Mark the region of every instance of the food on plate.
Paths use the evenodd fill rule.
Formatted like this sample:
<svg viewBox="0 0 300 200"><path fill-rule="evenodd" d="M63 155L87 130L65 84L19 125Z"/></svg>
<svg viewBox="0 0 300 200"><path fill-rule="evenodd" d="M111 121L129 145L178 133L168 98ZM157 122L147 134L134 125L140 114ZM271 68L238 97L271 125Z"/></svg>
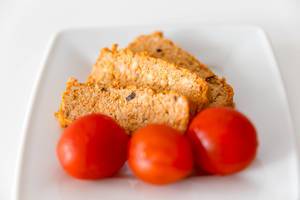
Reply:
<svg viewBox="0 0 300 200"><path fill-rule="evenodd" d="M79 179L98 179L112 176L117 173L119 169L123 166L127 158L127 148L129 137L125 132L112 118L98 114L92 114L80 118L75 121L66 128L61 136L57 145L57 154L61 165L68 174Z"/></svg>
<svg viewBox="0 0 300 200"><path fill-rule="evenodd" d="M124 49L118 49L118 45L113 45L111 49L103 48L86 82L80 83L74 77L68 80L66 89L63 94L59 110L55 115L62 127L66 127L57 145L57 155L62 166L69 175L82 179L99 179L115 175L124 164L127 158L129 166L135 176L146 182L158 185L172 183L190 176L195 166L198 174L228 175L243 170L255 159L258 144L256 131L252 123L242 114L234 109L233 97L234 93L232 88L224 79L217 76L206 66L189 53L179 47L170 40L164 37L162 32L155 32L151 34L139 36Z"/></svg>
<svg viewBox="0 0 300 200"><path fill-rule="evenodd" d="M136 176L146 182L154 184L165 184L174 182L182 179L191 174L193 167L193 155L191 146L187 138L179 132L172 128L164 125L149 125L136 131L132 137L129 144L128 163L131 169Z"/></svg>
<svg viewBox="0 0 300 200"><path fill-rule="evenodd" d="M209 108L199 113L192 121L188 130L188 135L194 147L196 164L200 169L212 174L225 175L240 171L247 167L255 158L258 145L256 131L253 125L246 116L235 110L230 108Z"/></svg>
<svg viewBox="0 0 300 200"><path fill-rule="evenodd" d="M75 79L71 78L67 83L67 87L63 95L61 105L59 110L56 114L61 126L65 127L80 117L92 113L101 113L109 116L115 119L129 134L141 127L142 127L150 123L160 123L168 125L178 130L182 133L186 130L189 120L189 107L188 100L183 96L170 92L155 92L151 89L144 88L128 87L119 88L106 85L102 85L94 83L80 83Z"/></svg>
<svg viewBox="0 0 300 200"><path fill-rule="evenodd" d="M89 78L89 81L96 82L100 82L104 84L114 84L122 86L133 85L143 88L144 87L148 87L158 92L173 91L188 98L191 103L191 107L192 109L195 105L197 110L201 110L207 102L207 93L208 87L206 82L201 77L187 69L182 68L161 59L151 57L146 54L148 53L134 53L128 49L122 49L118 50L116 44L111 48L113 49L103 48L94 66Z"/></svg>
<svg viewBox="0 0 300 200"><path fill-rule="evenodd" d="M170 40L164 37L163 32L155 32L148 35L142 35L138 37L126 47L135 53L146 52L153 57L162 59L168 62L176 65L190 70L208 82L208 97L209 101L206 107L212 107L225 106L232 107L234 106L233 99L233 90L231 86L226 82L224 78L221 78L216 75L204 64L199 61L193 56L189 53L179 47Z"/></svg>

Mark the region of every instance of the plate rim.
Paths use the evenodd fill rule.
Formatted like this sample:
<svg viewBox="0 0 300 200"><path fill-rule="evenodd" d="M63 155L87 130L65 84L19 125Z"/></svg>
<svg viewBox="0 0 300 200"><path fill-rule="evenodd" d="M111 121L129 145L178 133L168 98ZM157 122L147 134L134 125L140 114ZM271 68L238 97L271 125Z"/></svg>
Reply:
<svg viewBox="0 0 300 200"><path fill-rule="evenodd" d="M55 33L50 36L50 39L47 44L40 63L37 75L32 88L24 119L21 131L21 141L19 146L16 164L15 176L13 186L13 195L12 193L13 198L12 199L16 200L20 199L20 185L22 170L24 163L24 159L25 149L29 133L28 132L29 127L32 118L34 105L38 99L37 96L41 86L42 77L44 76L47 64L48 63L51 56L50 56L53 52L58 39L64 32L63 30L62 30Z"/></svg>

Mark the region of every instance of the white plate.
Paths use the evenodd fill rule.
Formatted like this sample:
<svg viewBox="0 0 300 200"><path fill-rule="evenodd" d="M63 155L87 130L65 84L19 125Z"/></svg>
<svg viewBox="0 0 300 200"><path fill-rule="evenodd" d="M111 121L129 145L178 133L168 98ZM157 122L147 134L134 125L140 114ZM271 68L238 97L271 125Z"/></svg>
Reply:
<svg viewBox="0 0 300 200"><path fill-rule="evenodd" d="M281 200L296 199L298 195L298 176L297 151L294 141L294 134L285 93L277 66L270 46L263 31L254 27L245 27L185 26L177 27L162 26L158 27L134 27L75 29L60 32L53 41L38 81L24 132L24 136L15 193L17 200L44 200L121 199L125 200L162 199L207 199L211 200L220 199L225 200L264 199ZM190 178L171 185L158 187L144 183L132 177L126 173L117 177L94 182L75 180L64 173L58 163L55 153L55 147L61 131L53 115L58 108L62 92L65 88L65 83L69 76L74 76L84 82L97 56L100 48L111 45L114 41L124 46L136 36L143 33L149 33L158 28L165 31L166 35L214 69L219 74L225 77L235 88L235 100L237 108L249 116L256 126L260 143L257 160L246 170L233 176L219 177L211 176Z"/></svg>

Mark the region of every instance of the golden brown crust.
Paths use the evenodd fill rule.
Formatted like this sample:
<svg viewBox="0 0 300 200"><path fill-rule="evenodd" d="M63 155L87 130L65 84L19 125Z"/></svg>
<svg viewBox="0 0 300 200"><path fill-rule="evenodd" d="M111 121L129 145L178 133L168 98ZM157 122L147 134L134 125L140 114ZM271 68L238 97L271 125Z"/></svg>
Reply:
<svg viewBox="0 0 300 200"><path fill-rule="evenodd" d="M147 87L159 92L160 91L174 91L181 95L186 96L192 104L190 105L195 105L199 110L208 102L207 93L208 87L206 81L188 69L181 68L164 60L149 56L147 52L142 52L134 53L128 49L124 49L118 50L115 44L111 50L107 48L102 49L96 63L93 68L92 72L88 79L89 82L99 82L105 84L124 86L128 85L135 85L139 87Z"/></svg>
<svg viewBox="0 0 300 200"><path fill-rule="evenodd" d="M66 127L77 118L92 113L102 113L113 118L129 133L130 133L143 126L154 123L161 124L166 124L182 132L185 132L189 119L189 106L188 101L185 97L172 92L158 93L148 88L141 89L134 86L120 87L113 87L96 83L80 83L75 79L71 78L67 83L66 91L63 93L62 100L59 110L55 115L62 127Z"/></svg>
<svg viewBox="0 0 300 200"><path fill-rule="evenodd" d="M219 78L215 76L214 76L208 79L207 81L209 86L208 95L209 101L210 103L206 106L209 107L221 107L219 106L228 107L234 107L233 96L234 96L234 92L232 87L228 84L227 84L225 79L223 78Z"/></svg>
<svg viewBox="0 0 300 200"><path fill-rule="evenodd" d="M155 32L148 35L142 35L138 37L132 42L127 47L134 52L148 52L150 56L162 59L175 64L183 68L186 68L197 73L201 77L207 81L208 85L208 96L209 102L206 107L223 106L227 106L231 107L234 105L233 100L233 95L234 95L232 87L222 78L220 78L216 75L202 63L189 53L179 47L170 40L165 38L162 32Z"/></svg>

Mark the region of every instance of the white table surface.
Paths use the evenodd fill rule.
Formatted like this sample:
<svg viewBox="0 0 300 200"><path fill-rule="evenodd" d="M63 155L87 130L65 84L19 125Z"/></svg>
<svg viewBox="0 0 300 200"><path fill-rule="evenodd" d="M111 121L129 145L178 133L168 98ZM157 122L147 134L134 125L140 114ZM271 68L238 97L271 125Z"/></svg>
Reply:
<svg viewBox="0 0 300 200"><path fill-rule="evenodd" d="M261 26L270 37L283 79L287 94L295 130L299 134L300 128L300 73L300 2L296 0L278 0L268 1L250 0L246 1L232 0L193 0L172 0L168 1L158 0L147 1L139 0L120 0L68 1L50 0L46 1L36 0L0 0L0 121L1 134L0 145L0 200L10 199L14 180L17 156L20 144L21 132L31 93L47 45L51 36L56 32L64 28L74 27L101 26L107 25L164 24L189 23L198 26L205 24L248 24ZM298 143L300 138L298 134L297 139Z"/></svg>

